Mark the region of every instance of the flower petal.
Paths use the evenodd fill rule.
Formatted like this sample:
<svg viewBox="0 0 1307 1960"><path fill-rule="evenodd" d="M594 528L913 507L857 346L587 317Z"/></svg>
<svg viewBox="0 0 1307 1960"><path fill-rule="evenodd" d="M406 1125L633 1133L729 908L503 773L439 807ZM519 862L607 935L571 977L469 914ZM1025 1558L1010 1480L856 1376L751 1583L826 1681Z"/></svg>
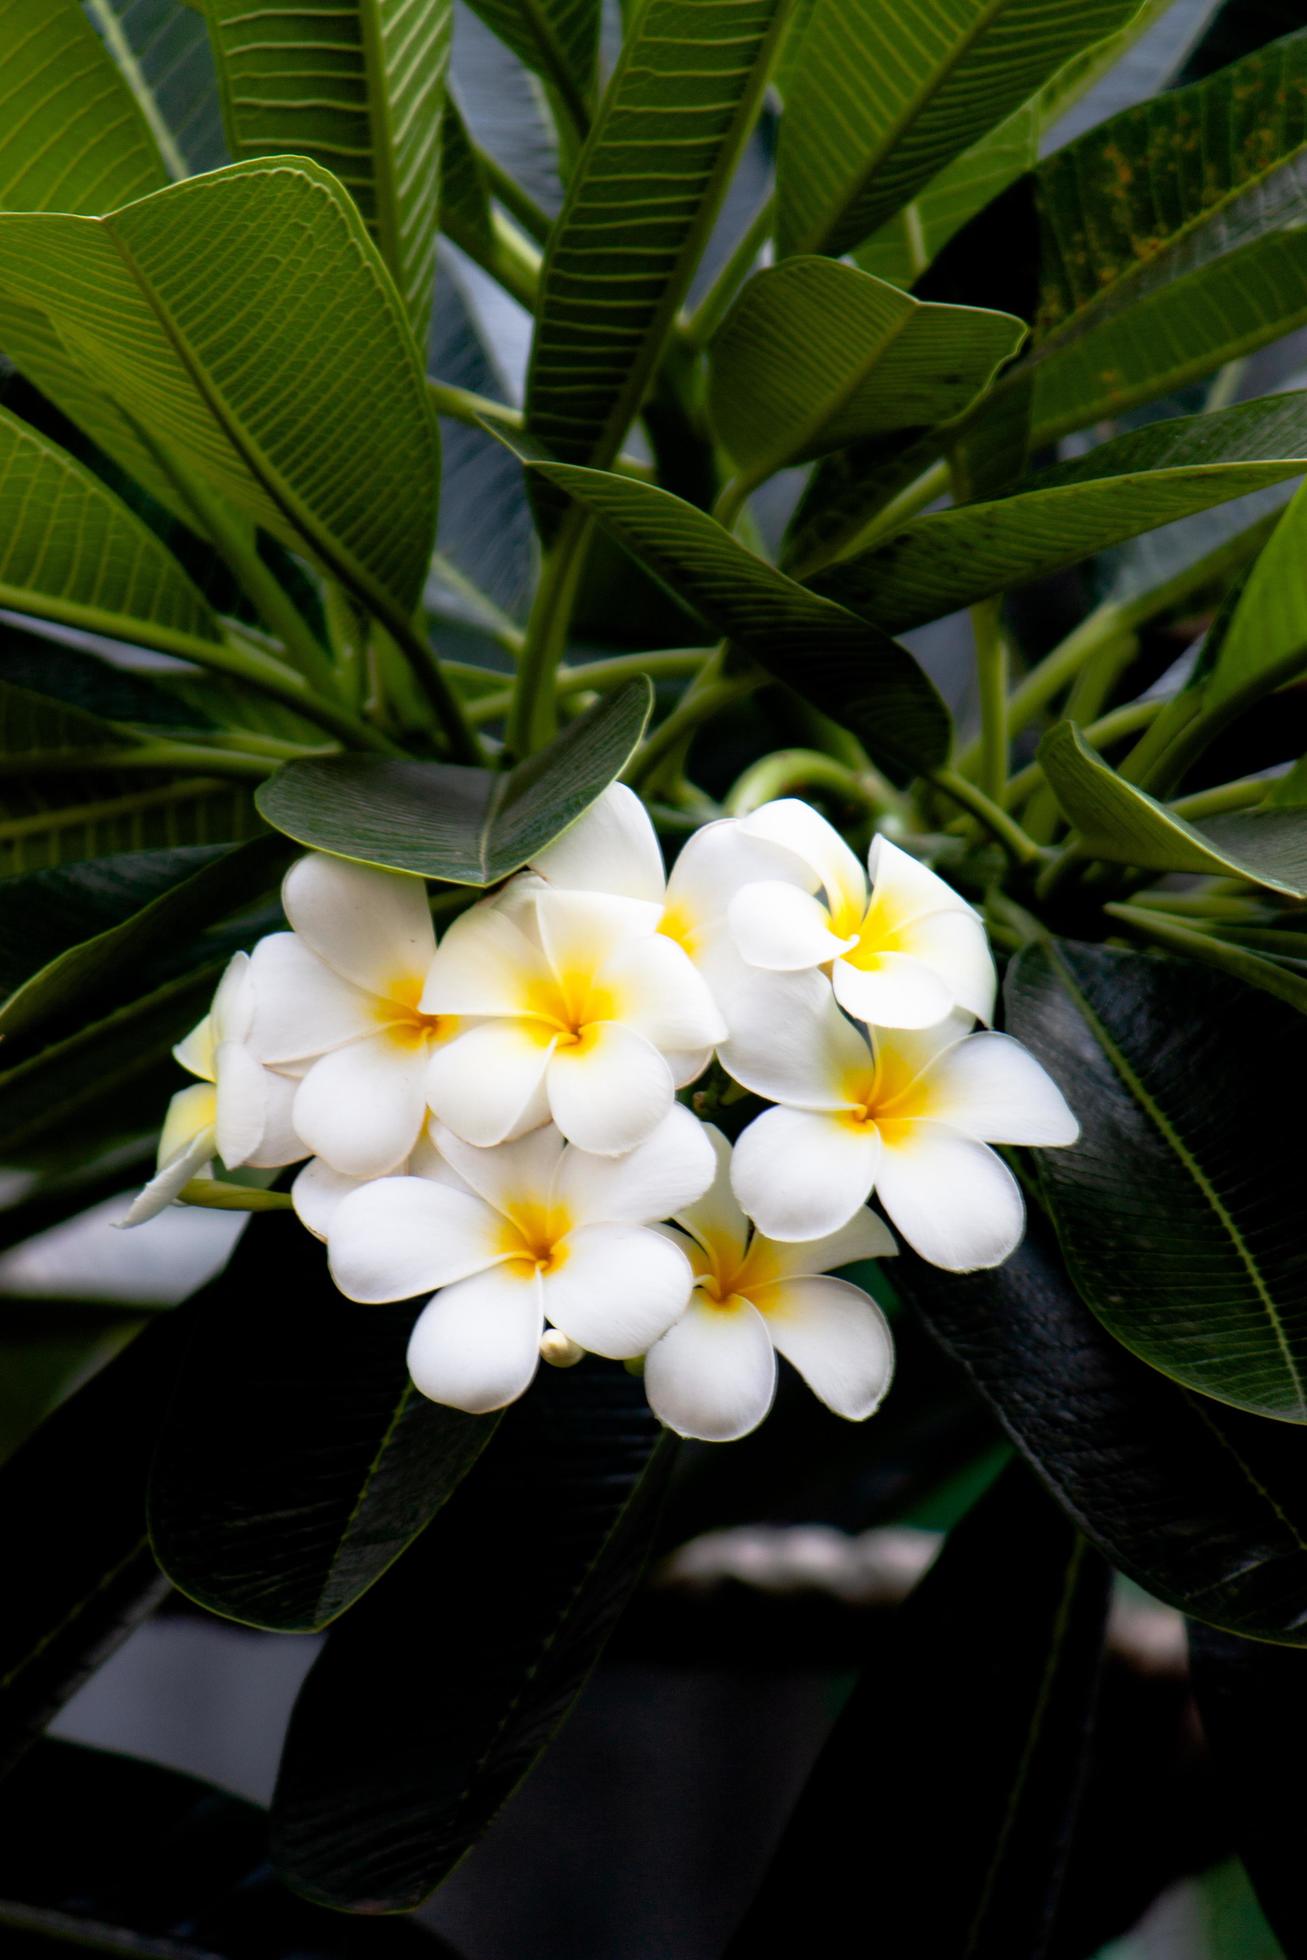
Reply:
<svg viewBox="0 0 1307 1960"><path fill-rule="evenodd" d="M401 1176L366 1181L339 1199L329 1223L328 1239L331 1274L339 1290L354 1301L376 1303L410 1298L485 1270L503 1258L501 1219L479 1198L425 1178Z"/></svg>
<svg viewBox="0 0 1307 1960"><path fill-rule="evenodd" d="M551 1114L563 1135L583 1149L605 1155L628 1151L650 1134L671 1108L675 1087L667 1062L640 1034L615 1022L592 1023L581 1041L555 1049L549 1059L545 1082Z"/></svg>
<svg viewBox="0 0 1307 1960"><path fill-rule="evenodd" d="M275 1064L321 1055L378 1028L377 1000L341 978L291 932L270 934L258 942L251 957L252 1022L250 1044L262 1060Z"/></svg>
<svg viewBox="0 0 1307 1960"><path fill-rule="evenodd" d="M668 923L662 929L677 928L673 936L696 936L715 921L724 919L731 899L743 886L761 881L779 881L809 890L814 879L809 867L789 851L750 832L743 821L724 818L701 826L683 846L667 879ZM697 945L690 948L697 958Z"/></svg>
<svg viewBox="0 0 1307 1960"><path fill-rule="evenodd" d="M638 796L624 784L614 783L566 830L531 861L531 869L560 888L620 895L662 905L665 881L662 852L647 811Z"/></svg>
<svg viewBox="0 0 1307 1960"><path fill-rule="evenodd" d="M602 966L597 980L600 987L613 990L612 1018L628 1025L665 1052L710 1049L728 1030L706 982L682 947L659 933L624 943Z"/></svg>
<svg viewBox="0 0 1307 1960"><path fill-rule="evenodd" d="M842 959L835 959L831 977L835 998L848 1014L869 1024L891 1028L931 1027L948 1017L954 1005L954 994L942 978L918 959L895 953L882 953L874 967L862 968Z"/></svg>
<svg viewBox="0 0 1307 1960"><path fill-rule="evenodd" d="M796 798L781 798L765 804L740 821L747 833L785 848L807 864L825 892L832 911L846 907L860 918L866 906L868 893L867 879L861 863L832 826L809 805Z"/></svg>
<svg viewBox="0 0 1307 1960"><path fill-rule="evenodd" d="M452 922L443 937L431 963L419 1006L425 1014L516 1016L531 1010L533 987L549 981L549 970L540 948L508 909L490 901L480 901Z"/></svg>
<svg viewBox="0 0 1307 1960"><path fill-rule="evenodd" d="M728 910L729 925L737 949L746 963L774 971L793 971L821 966L842 954L857 942L853 936L841 936L832 929L830 916L823 901L793 885L771 880L746 885L731 899Z"/></svg>
<svg viewBox="0 0 1307 1960"><path fill-rule="evenodd" d="M245 1042L250 1036L254 1006L250 974L250 955L239 951L229 962L218 984L211 1009L213 1037L216 1044L226 1041Z"/></svg>
<svg viewBox="0 0 1307 1960"><path fill-rule="evenodd" d="M265 1095L263 1129L259 1143L245 1161L253 1168L275 1168L299 1162L309 1153L294 1127L293 1109L300 1079L263 1068Z"/></svg>
<svg viewBox="0 0 1307 1960"><path fill-rule="evenodd" d="M215 1055L217 1077L216 1126L218 1154L228 1169L236 1169L247 1162L263 1140L269 1103L268 1073L250 1049L237 1042L226 1041L219 1044Z"/></svg>
<svg viewBox="0 0 1307 1960"><path fill-rule="evenodd" d="M515 1141L490 1149L469 1146L448 1128L438 1125L435 1132L436 1146L464 1183L504 1217L513 1218L526 1207L547 1207L566 1148L563 1137L550 1123Z"/></svg>
<svg viewBox="0 0 1307 1960"><path fill-rule="evenodd" d="M882 1150L875 1126L854 1126L839 1116L782 1108L766 1111L744 1130L734 1148L731 1172L732 1187L743 1208L768 1238L784 1241L810 1241L838 1231L866 1202L875 1180Z"/></svg>
<svg viewBox="0 0 1307 1960"><path fill-rule="evenodd" d="M314 852L292 864L283 883L283 907L297 935L337 973L369 993L412 1001L413 990L424 982L436 946L425 883L421 878Z"/></svg>
<svg viewBox="0 0 1307 1960"><path fill-rule="evenodd" d="M551 1323L591 1353L614 1359L627 1359L644 1353L685 1310L693 1281L690 1265L681 1249L660 1233L632 1225L606 1223L583 1225L559 1242L556 1265L543 1275L545 1312Z"/></svg>
<svg viewBox="0 0 1307 1960"><path fill-rule="evenodd" d="M686 1315L647 1353L644 1375L645 1389L653 1413L668 1427L681 1435L705 1441L732 1441L749 1433L767 1416L774 1398L777 1372L773 1343L763 1318L750 1302L738 1298L724 1306L708 1305L697 1293Z"/></svg>
<svg viewBox="0 0 1307 1960"><path fill-rule="evenodd" d="M979 1033L958 1041L934 1062L908 1098L915 1112L981 1141L1062 1147L1076 1142L1080 1129L1060 1090L1033 1055L1013 1038L1000 1033Z"/></svg>
<svg viewBox="0 0 1307 1960"><path fill-rule="evenodd" d="M438 1121L467 1143L487 1149L549 1118L543 1084L555 1037L538 1022L495 1020L472 1029L432 1052L425 1077L425 1096Z"/></svg>
<svg viewBox="0 0 1307 1960"><path fill-rule="evenodd" d="M555 1189L560 1203L576 1224L609 1223L651 1224L681 1212L706 1192L712 1181L716 1164L712 1135L686 1108L674 1103L663 1120L639 1145L620 1156L600 1156L571 1146L563 1153Z"/></svg>
<svg viewBox="0 0 1307 1960"><path fill-rule="evenodd" d="M293 1107L293 1122L309 1153L324 1157L334 1168L354 1176L378 1177L394 1170L409 1156L426 1119L425 1082L426 1059L422 1051L397 1044L383 1033L355 1041L320 1058L300 1083Z"/></svg>
<svg viewBox="0 0 1307 1960"><path fill-rule="evenodd" d="M208 1081L201 1081L177 1092L171 1097L161 1130L156 1161L157 1168L161 1168L190 1144L193 1139L202 1132L212 1132L216 1125L217 1097L216 1088ZM216 1146L211 1137L210 1155L214 1154Z"/></svg>
<svg viewBox="0 0 1307 1960"><path fill-rule="evenodd" d="M344 1198L360 1188L366 1181L337 1172L321 1158L313 1157L305 1164L292 1183L290 1194L296 1215L309 1231L320 1240L326 1240L340 1203Z"/></svg>
<svg viewBox="0 0 1307 1960"><path fill-rule="evenodd" d="M714 1173L710 1187L692 1202L672 1209L675 1219L707 1250L717 1250L724 1265L738 1263L743 1257L748 1236L748 1221L735 1196L730 1179L732 1146L720 1130L713 1124L701 1124L700 1128L713 1153Z"/></svg>
<svg viewBox="0 0 1307 1960"><path fill-rule="evenodd" d="M996 971L983 923L966 907L922 917L911 922L900 934L901 951L933 969L948 988L955 1004L986 1024L993 1019L997 985Z"/></svg>
<svg viewBox="0 0 1307 1960"><path fill-rule="evenodd" d="M600 973L610 960L634 941L643 943L654 933L661 915L661 907L628 898L592 892L575 892L546 887L537 893L535 904L536 919L545 955L569 1002L581 1007L590 979Z"/></svg>
<svg viewBox="0 0 1307 1960"><path fill-rule="evenodd" d="M712 1059L714 1049L710 1047L692 1050L663 1049L662 1053L672 1076L674 1087L678 1090L695 1082L705 1071Z"/></svg>
<svg viewBox="0 0 1307 1960"><path fill-rule="evenodd" d="M946 1270L960 1272L985 1269L1001 1264L1021 1242L1026 1215L1020 1188L1002 1160L986 1146L937 1122L909 1122L886 1125L877 1179L877 1195L893 1225L922 1258Z"/></svg>
<svg viewBox="0 0 1307 1960"><path fill-rule="evenodd" d="M818 1276L856 1262L893 1256L898 1247L886 1223L875 1213L864 1206L840 1230L809 1241L780 1242L757 1233L751 1246L749 1268L740 1283L754 1296L749 1276L756 1268L760 1285L797 1276Z"/></svg>
<svg viewBox="0 0 1307 1960"><path fill-rule="evenodd" d="M408 1345L408 1368L416 1388L431 1401L481 1415L508 1405L526 1390L537 1370L543 1321L539 1278L518 1269L496 1268L442 1289L419 1316Z"/></svg>
<svg viewBox="0 0 1307 1960"><path fill-rule="evenodd" d="M186 1184L211 1161L217 1148L214 1127L214 1090L205 1082L176 1093L171 1099L160 1140L157 1171L133 1201L120 1225L126 1229L147 1222L172 1204Z"/></svg>
<svg viewBox="0 0 1307 1960"><path fill-rule="evenodd" d="M797 1369L814 1393L836 1414L851 1420L863 1420L872 1414L883 1399L893 1376L894 1346L888 1322L878 1306L862 1289L840 1279L803 1276L761 1289L753 1295L777 1350Z"/></svg>
<svg viewBox="0 0 1307 1960"><path fill-rule="evenodd" d="M215 1038L212 1012L210 1012L179 1042L173 1047L172 1054L179 1064L204 1082L212 1084L215 1080Z"/></svg>
<svg viewBox="0 0 1307 1960"><path fill-rule="evenodd" d="M730 1003L731 1036L719 1045L719 1060L737 1083L770 1100L805 1108L831 1110L850 1107L849 1079L863 1076L869 1088L873 1065L866 1038L841 1015L824 975L809 972L783 975L756 974L736 991Z"/></svg>
<svg viewBox="0 0 1307 1960"><path fill-rule="evenodd" d="M874 903L886 916L901 924L927 914L954 910L977 917L966 900L935 872L883 834L879 833L872 840L868 860Z"/></svg>

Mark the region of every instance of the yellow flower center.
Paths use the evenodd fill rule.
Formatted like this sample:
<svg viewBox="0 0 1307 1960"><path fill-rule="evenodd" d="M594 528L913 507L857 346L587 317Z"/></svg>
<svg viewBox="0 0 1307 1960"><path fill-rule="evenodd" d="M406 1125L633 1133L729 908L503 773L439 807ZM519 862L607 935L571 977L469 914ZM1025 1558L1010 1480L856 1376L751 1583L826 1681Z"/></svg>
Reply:
<svg viewBox="0 0 1307 1960"><path fill-rule="evenodd" d="M553 1042L559 1047L583 1046L594 1039L595 1023L620 1018L613 990L608 984L598 983L590 969L575 969L565 974L531 981L526 989L525 1016L536 1023L536 1032L542 1043Z"/></svg>
<svg viewBox="0 0 1307 1960"><path fill-rule="evenodd" d="M499 1249L505 1255L508 1270L522 1279L558 1271L568 1256L567 1237L572 1228L572 1220L562 1207L534 1196L512 1201L501 1227Z"/></svg>
<svg viewBox="0 0 1307 1960"><path fill-rule="evenodd" d="M697 922L684 906L670 903L664 908L657 930L658 934L671 940L682 947L686 952L692 954L697 934Z"/></svg>
<svg viewBox="0 0 1307 1960"><path fill-rule="evenodd" d="M775 1256L768 1242L755 1234L742 1256L736 1246L693 1244L687 1248L697 1290L707 1305L722 1311L736 1311L753 1300L754 1291L779 1275L774 1270Z"/></svg>
<svg viewBox="0 0 1307 1960"><path fill-rule="evenodd" d="M901 1122L920 1120L929 1115L929 1080L915 1074L888 1044L883 1044L873 1066L848 1073L840 1085L840 1096L847 1106L840 1112L839 1121L859 1134L876 1127L888 1139Z"/></svg>
<svg viewBox="0 0 1307 1960"><path fill-rule="evenodd" d="M448 1039L457 1029L457 1018L446 1015L439 1016L421 1012L419 1005L424 983L419 976L399 976L388 985L385 995L377 999L376 1014L388 1039L404 1048L415 1049Z"/></svg>

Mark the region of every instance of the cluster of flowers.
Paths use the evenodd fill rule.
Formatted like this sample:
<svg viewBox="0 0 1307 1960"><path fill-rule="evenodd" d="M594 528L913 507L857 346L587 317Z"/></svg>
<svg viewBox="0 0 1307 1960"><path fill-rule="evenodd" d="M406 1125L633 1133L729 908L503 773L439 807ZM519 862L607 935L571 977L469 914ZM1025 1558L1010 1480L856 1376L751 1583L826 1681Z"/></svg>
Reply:
<svg viewBox="0 0 1307 1960"><path fill-rule="evenodd" d="M957 1272L999 1264L1025 1229L1020 1188L990 1143L1069 1145L1078 1128L1057 1087L1017 1041L973 1027L992 1018L996 977L981 919L939 876L880 836L865 867L818 812L792 798L701 828L685 845L669 878L644 806L619 784L516 877L457 917L438 945L422 880L315 853L292 866L282 893L290 926L231 961L208 1016L175 1052L199 1081L173 1098L160 1142L160 1167L126 1221L153 1216L217 1157L229 1168L300 1163L291 1196L301 1221L325 1243L340 1291L361 1303L433 1295L414 1327L408 1361L417 1388L436 1401L478 1413L505 1405L526 1389L540 1359L642 1358L649 1403L679 1433L719 1441L747 1434L769 1411L781 1353L836 1414L862 1420L879 1405L892 1375L892 1338L876 1303L833 1270L897 1248L870 1195L921 1257ZM733 1145L675 1099L715 1054L736 1084L771 1103Z"/></svg>

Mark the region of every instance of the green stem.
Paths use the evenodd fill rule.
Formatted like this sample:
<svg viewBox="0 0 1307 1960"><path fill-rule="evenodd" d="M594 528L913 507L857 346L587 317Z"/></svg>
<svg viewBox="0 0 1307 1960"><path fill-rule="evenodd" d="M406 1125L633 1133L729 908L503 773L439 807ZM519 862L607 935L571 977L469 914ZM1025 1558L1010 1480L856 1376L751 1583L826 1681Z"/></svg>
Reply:
<svg viewBox="0 0 1307 1960"><path fill-rule="evenodd" d="M188 1206L228 1211L263 1212L292 1209L292 1199L289 1193L230 1183L214 1179L196 1178L183 1185L178 1201Z"/></svg>
<svg viewBox="0 0 1307 1960"><path fill-rule="evenodd" d="M440 553L434 553L431 562L431 571L437 580L465 601L469 608L476 612L483 628L516 662L520 657L524 643L524 634L515 621L456 567ZM446 660L446 671L452 675L457 674L460 663ZM439 617L438 609L428 602L428 612L434 617Z"/></svg>
<svg viewBox="0 0 1307 1960"><path fill-rule="evenodd" d="M723 266L694 310L682 323L681 333L691 345L701 349L707 346L732 302L739 287L751 271L761 249L771 232L774 214L774 195L769 194L755 212Z"/></svg>
<svg viewBox="0 0 1307 1960"><path fill-rule="evenodd" d="M678 754L703 724L759 685L759 676L755 671L719 678L721 659L720 654L686 690L681 699L664 720L643 742L622 777L632 788L653 787L664 765Z"/></svg>
<svg viewBox="0 0 1307 1960"><path fill-rule="evenodd" d="M977 819L1008 851L1015 861L1024 865L1039 862L1043 855L1041 849L1007 813L981 789L951 769L941 768L929 773L928 780Z"/></svg>
<svg viewBox="0 0 1307 1960"><path fill-rule="evenodd" d="M1138 906L1122 903L1105 904L1104 912L1123 925L1156 944L1216 968L1290 1003L1301 1012L1307 1009L1307 983L1302 976L1241 947L1229 945L1207 933L1195 931Z"/></svg>
<svg viewBox="0 0 1307 1960"><path fill-rule="evenodd" d="M1190 820L1253 807L1263 802L1272 786L1272 778L1250 776L1189 794L1174 800L1169 807L1174 815Z"/></svg>
<svg viewBox="0 0 1307 1960"><path fill-rule="evenodd" d="M1111 711L1082 730L1085 737L1101 750L1149 726L1158 716L1167 703L1158 698L1126 704ZM1036 760L1027 765L1009 780L1007 801L1015 806L1037 789L1044 779L1043 766Z"/></svg>
<svg viewBox="0 0 1307 1960"><path fill-rule="evenodd" d="M560 699L576 693L600 692L642 675L655 681L663 679L693 678L711 656L713 649L672 649L658 652L615 656L596 660L581 666L560 665L556 672L555 687ZM469 717L478 724L498 718L511 708L514 691L513 687L505 687L483 695L468 704Z"/></svg>
<svg viewBox="0 0 1307 1960"><path fill-rule="evenodd" d="M1001 626L999 599L987 599L972 606L970 612L975 646L976 674L980 716L980 754L978 772L980 786L993 803L1000 806L1005 802L1008 774L1008 650Z"/></svg>
<svg viewBox="0 0 1307 1960"><path fill-rule="evenodd" d="M479 738L467 717L463 703L451 685L438 656L420 631L396 611L385 617L381 623L405 661L418 687L432 709L447 742L451 760L474 766L484 766L486 759Z"/></svg>
<svg viewBox="0 0 1307 1960"><path fill-rule="evenodd" d="M525 425L522 411L477 393L428 377L428 389L436 412L471 426L487 423L514 432L521 432Z"/></svg>
<svg viewBox="0 0 1307 1960"><path fill-rule="evenodd" d="M592 519L577 505L569 507L556 536L545 555L521 654L518 680L506 730L506 745L511 755L518 760L545 745L555 735L557 723L554 687L556 672L564 652L593 529Z"/></svg>
<svg viewBox="0 0 1307 1960"><path fill-rule="evenodd" d="M550 217L489 152L478 146L474 146L477 160L490 193L505 209L534 243L543 248L547 242L552 226Z"/></svg>
<svg viewBox="0 0 1307 1960"><path fill-rule="evenodd" d="M724 529L731 531L742 509L760 480L746 472L742 472L725 483L715 502L711 514Z"/></svg>
<svg viewBox="0 0 1307 1960"><path fill-rule="evenodd" d="M802 787L824 787L880 816L889 808L899 815L905 812L904 800L873 772L856 770L821 750L795 748L773 752L751 765L739 777L726 796L723 807L728 815L742 817L768 802Z"/></svg>
<svg viewBox="0 0 1307 1960"><path fill-rule="evenodd" d="M0 756L0 779L37 773L77 773L96 770L129 771L140 769L199 769L210 775L262 780L270 774L275 765L270 759L192 743L161 740L136 743L48 751L32 750Z"/></svg>

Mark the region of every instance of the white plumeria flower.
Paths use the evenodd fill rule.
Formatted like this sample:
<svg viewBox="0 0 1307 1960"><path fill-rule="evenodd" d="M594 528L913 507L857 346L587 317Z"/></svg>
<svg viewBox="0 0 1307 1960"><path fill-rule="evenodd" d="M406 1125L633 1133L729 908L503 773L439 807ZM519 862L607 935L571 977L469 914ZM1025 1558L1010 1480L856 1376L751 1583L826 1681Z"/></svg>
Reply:
<svg viewBox="0 0 1307 1960"><path fill-rule="evenodd" d="M728 818L702 825L684 844L669 875L652 821L641 799L627 786L615 782L569 828L531 862L531 871L558 888L605 893L634 899L659 907L657 932L681 946L703 976L729 1020L728 997L743 968L726 918L730 901L744 884L764 880L803 882L807 870L788 852L749 832L742 823ZM710 1059L710 1050L704 1052L701 1067Z"/></svg>
<svg viewBox="0 0 1307 1960"><path fill-rule="evenodd" d="M708 1441L731 1441L753 1430L769 1412L777 1384L777 1351L790 1361L817 1395L834 1413L851 1420L867 1419L882 1402L893 1373L893 1341L887 1321L876 1303L857 1285L829 1276L833 1268L895 1253L895 1241L882 1221L864 1208L836 1233L802 1243L779 1243L751 1230L729 1184L730 1145L715 1127L705 1126L718 1162L711 1191L676 1215L683 1231L667 1228L685 1250L696 1279L688 1312L649 1350L644 1369L645 1388L654 1414L679 1434Z"/></svg>
<svg viewBox="0 0 1307 1960"><path fill-rule="evenodd" d="M516 1400L533 1379L547 1322L589 1353L622 1360L643 1354L685 1310L693 1278L685 1253L649 1225L681 1208L710 1185L713 1154L695 1118L677 1105L640 1146L622 1158L592 1156L568 1144L552 1124L497 1149L477 1150L442 1129L435 1132L438 1148L465 1188L421 1176L385 1178L362 1186L338 1203L327 1234L331 1271L340 1290L353 1300L380 1303L435 1292L415 1324L408 1351L409 1370L418 1389L434 1401L479 1414Z"/></svg>
<svg viewBox="0 0 1307 1960"><path fill-rule="evenodd" d="M565 1138L588 1151L619 1155L646 1138L669 1112L676 1088L699 1073L726 1026L705 983L682 947L657 931L661 908L639 899L586 891L569 891L530 880L504 898L479 902L450 926L432 963L421 1005L430 1015L482 1016L479 1024L433 1054L426 1080L427 1098L437 1118L468 1143L489 1148L551 1118Z"/></svg>
<svg viewBox="0 0 1307 1960"><path fill-rule="evenodd" d="M283 906L294 931L269 935L256 946L251 969L255 1003L253 1043L269 1064L297 1067L302 1073L292 1117L307 1150L347 1177L375 1177L392 1171L409 1157L426 1120L425 1078L430 1054L460 1031L458 1023L426 1012L420 1000L436 944L425 884L421 879L315 853L295 862L283 883Z"/></svg>
<svg viewBox="0 0 1307 1960"><path fill-rule="evenodd" d="M292 1184L290 1193L294 1209L300 1221L318 1239L326 1241L337 1208L344 1198L371 1180L339 1172L319 1156L304 1164ZM394 1175L424 1177L462 1187L462 1180L452 1171L425 1129L419 1137L409 1158L396 1168Z"/></svg>
<svg viewBox="0 0 1307 1960"><path fill-rule="evenodd" d="M880 1027L931 1027L959 1009L987 1023L992 1017L997 979L981 918L945 881L880 834L873 839L866 870L830 824L803 801L787 798L768 803L740 821L744 831L790 851L807 871L807 888L774 879L745 886L730 903L729 918L738 951L749 965L779 972L828 967L836 999L853 1017Z"/></svg>
<svg viewBox="0 0 1307 1960"><path fill-rule="evenodd" d="M926 1260L952 1271L969 1271L998 1265L1016 1248L1024 1231L1024 1205L1017 1181L987 1143L1065 1146L1077 1140L1078 1124L1057 1087L1029 1051L1005 1034L968 1032L960 1016L928 1031L863 1031L844 1017L819 974L771 976L737 996L733 1039L720 1051L723 1064L737 1082L782 1106L765 1112L741 1134L732 1157L732 1181L739 1202L767 1235L790 1243L837 1231L873 1192L904 1239Z"/></svg>
<svg viewBox="0 0 1307 1960"><path fill-rule="evenodd" d="M291 1123L291 1107L298 1083L264 1067L248 1045L253 1019L253 997L249 955L237 953L226 968L207 1016L172 1050L177 1060L200 1080L172 1096L160 1136L156 1174L133 1202L122 1224L129 1227L148 1221L175 1200L188 1181L206 1173L215 1155L231 1170L246 1165L268 1169L297 1161L307 1154Z"/></svg>

